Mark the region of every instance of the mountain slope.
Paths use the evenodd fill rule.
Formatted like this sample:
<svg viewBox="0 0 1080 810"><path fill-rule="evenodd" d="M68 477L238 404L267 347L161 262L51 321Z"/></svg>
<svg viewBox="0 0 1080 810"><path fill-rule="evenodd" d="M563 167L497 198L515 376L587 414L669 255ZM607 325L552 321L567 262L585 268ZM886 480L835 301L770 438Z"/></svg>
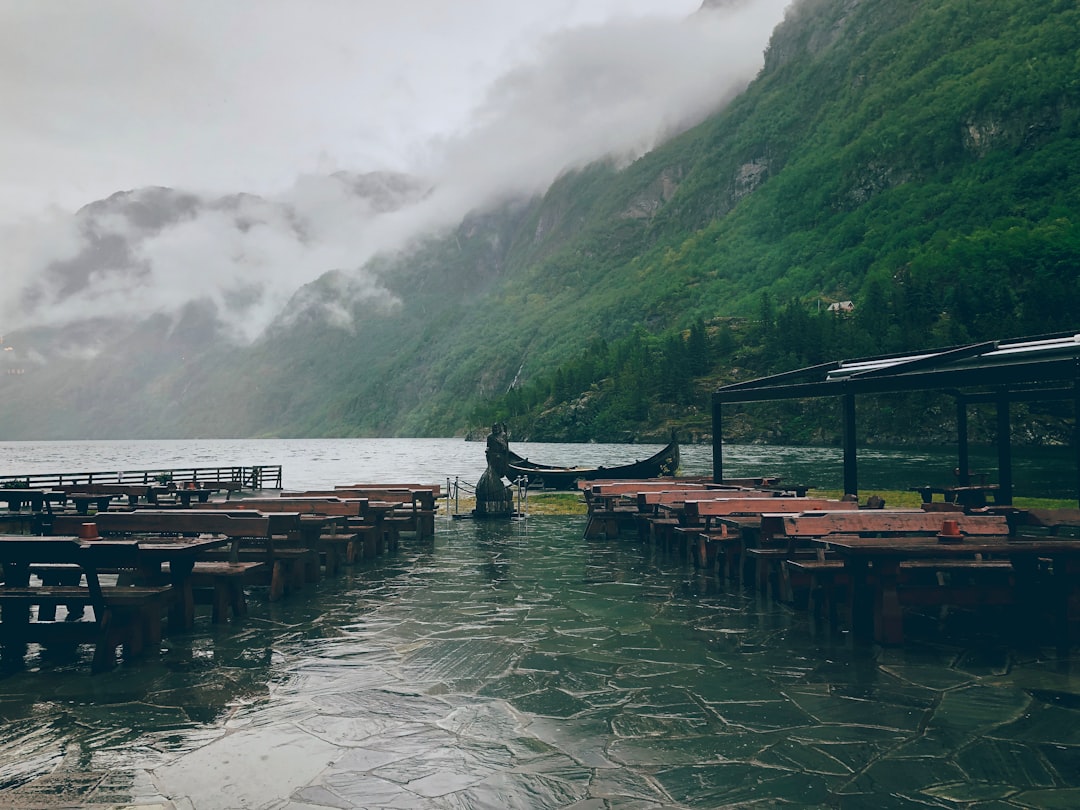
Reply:
<svg viewBox="0 0 1080 810"><path fill-rule="evenodd" d="M176 324L150 320L101 336L98 360L53 361L50 369L0 379L7 408L0 416L3 435L81 435L448 435L465 431L477 404L543 376L594 346L644 332L670 332L731 315L754 320L768 302L814 312L824 302L855 300L856 308L844 350L854 355L1080 327L1080 79L1077 50L1080 10L1064 0L802 0L775 32L760 76L721 112L627 166L607 161L565 174L540 198L511 200L469 215L458 227L365 266L363 276L390 295L372 297L347 273L331 273L298 291L289 314L251 346L224 349L209 336L208 315L194 307ZM811 355L796 339L789 347L755 359L756 370L773 370ZM705 377L728 378L732 370L722 365ZM39 403L58 392L62 398L49 409Z"/></svg>

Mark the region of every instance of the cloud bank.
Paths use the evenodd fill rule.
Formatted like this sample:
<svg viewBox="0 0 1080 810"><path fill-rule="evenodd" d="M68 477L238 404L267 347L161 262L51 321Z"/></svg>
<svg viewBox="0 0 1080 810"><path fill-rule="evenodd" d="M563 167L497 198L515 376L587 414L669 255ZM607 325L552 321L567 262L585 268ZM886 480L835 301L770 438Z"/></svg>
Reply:
<svg viewBox="0 0 1080 810"><path fill-rule="evenodd" d="M32 324L60 324L98 315L173 313L195 298L209 298L241 340L258 336L299 288L333 269L350 277L349 294L377 299L388 297L377 281L360 270L373 255L396 249L418 235L454 224L470 209L503 196L541 192L564 170L610 155L632 160L667 136L705 117L741 89L760 67L769 34L782 17L788 0L750 0L686 16L589 16L575 3L561 3L565 18L557 28L547 16L541 36L526 36L523 28L505 36L501 48L476 44L444 3L415 2L413 6L434 16L386 40L401 45L407 33L432 64L415 74L384 49L377 84L392 102L366 105L362 94L334 120L334 129L303 140L324 147L282 167L283 174L307 163L310 169L277 188L265 175L228 191L177 182L175 195L137 191L109 205L90 206L74 216L60 210L0 227L8 267L0 300L1 332ZM61 141L66 120L102 121L76 137L85 149L126 127L124 106L134 92L140 106L218 104L207 89L222 81L221 98L244 98L246 106L226 117L209 116L215 136L193 146L192 162L230 162L229 142L245 153L277 140L241 128L266 97L292 99L290 132L302 131L305 114L315 128L329 126L314 110L350 99L346 75L322 84L303 71L254 77L249 66L221 51L221 28L247 21L232 5L202 31L215 57L199 59L191 36L143 54L156 29L152 11L175 15L181 6L151 2L131 5L121 27L138 63L157 67L137 82L118 82L126 92L83 119L42 108L34 126ZM271 2L258 41L284 53L305 34L319 40L297 4ZM460 89L445 84L435 44L439 32L474 42L473 83ZM41 4L75 51L96 49L74 43L99 36L115 44L116 30L78 30L51 4ZM104 149L108 177L145 177L149 153L120 156ZM425 122L408 122L409 99L417 97L418 75L439 89ZM82 86L74 74L62 100L77 107ZM378 168L406 169L417 179L407 182L395 174L363 175ZM368 55L344 60L358 70L372 64ZM380 116L377 125L364 123L365 105ZM24 93L9 80L0 80L4 94ZM189 76L168 66L175 63L198 66ZM149 127L149 136L172 140L172 134ZM26 57L0 54L0 67ZM369 5L329 3L343 11ZM127 60L109 61L120 72ZM272 58L256 62L265 70Z"/></svg>

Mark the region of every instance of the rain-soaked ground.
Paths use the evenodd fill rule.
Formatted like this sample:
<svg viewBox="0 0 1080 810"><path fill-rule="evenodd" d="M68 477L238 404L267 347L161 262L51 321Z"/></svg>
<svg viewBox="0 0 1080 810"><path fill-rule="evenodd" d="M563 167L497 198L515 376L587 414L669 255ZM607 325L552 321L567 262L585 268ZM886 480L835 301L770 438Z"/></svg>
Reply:
<svg viewBox="0 0 1080 810"><path fill-rule="evenodd" d="M915 640L899 650L853 645L839 633L627 541L582 541L583 518L545 517L512 524L444 523L433 545L407 541L401 552L273 606L258 598L241 626L166 640L162 656L95 677L79 666L29 657L30 670L0 676L0 807L156 806L183 808L609 808L836 807L845 808L1080 807L1080 652L1019 643L955 614L942 627L922 622Z"/></svg>

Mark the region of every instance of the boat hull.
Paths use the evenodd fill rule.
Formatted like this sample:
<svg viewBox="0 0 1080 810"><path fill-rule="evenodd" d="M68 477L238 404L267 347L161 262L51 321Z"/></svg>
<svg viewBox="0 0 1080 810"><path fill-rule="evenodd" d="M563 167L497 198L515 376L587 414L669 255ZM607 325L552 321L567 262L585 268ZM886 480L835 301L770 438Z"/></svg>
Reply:
<svg viewBox="0 0 1080 810"><path fill-rule="evenodd" d="M626 465L607 467L563 467L533 463L510 450L509 466L515 478L526 477L529 487L558 490L574 490L579 480L622 480L643 478L673 477L678 470L680 459L678 442L674 438L666 447L649 458Z"/></svg>

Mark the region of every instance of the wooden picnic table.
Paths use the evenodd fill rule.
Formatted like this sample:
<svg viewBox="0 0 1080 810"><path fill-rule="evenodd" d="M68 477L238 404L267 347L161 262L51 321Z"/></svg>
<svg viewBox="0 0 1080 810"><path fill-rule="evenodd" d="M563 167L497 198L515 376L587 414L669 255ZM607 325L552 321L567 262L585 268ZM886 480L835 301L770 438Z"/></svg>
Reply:
<svg viewBox="0 0 1080 810"><path fill-rule="evenodd" d="M365 498L343 498L330 496L308 497L282 497L244 498L229 502L209 502L196 507L200 509L216 509L229 511L252 510L266 513L277 512L298 512L302 514L314 514L343 517L362 517L366 512L369 500Z"/></svg>
<svg viewBox="0 0 1080 810"><path fill-rule="evenodd" d="M436 499L440 498L438 485L416 486L412 487L400 486L386 486L366 485L368 486L350 487L339 486L331 491L324 490L316 491L311 491L305 494L325 494L329 492L342 498L366 498L374 500L399 501L403 503L411 503L414 509L434 509Z"/></svg>
<svg viewBox="0 0 1080 810"><path fill-rule="evenodd" d="M918 492L924 503L930 503L934 501L934 495L941 494L945 503L954 503L963 507L978 508L987 505L987 496L991 496L996 502L996 495L1000 487L996 484L983 484L981 485L962 485L942 486L926 485L911 487L909 491Z"/></svg>
<svg viewBox="0 0 1080 810"><path fill-rule="evenodd" d="M762 516L754 547L746 550L747 555L755 559L758 586L765 590L773 590L783 601L791 601L802 586L790 578L791 568L786 562L804 555L815 539L838 534L873 536L936 536L948 520L962 536L993 536L1009 534L1008 522L1003 516L934 513L915 508L869 509L834 509L807 511L796 514L766 514Z"/></svg>
<svg viewBox="0 0 1080 810"><path fill-rule="evenodd" d="M199 503L204 503L208 502L211 495L218 490L211 488L182 487L172 491L173 494L182 507L187 508L191 506L193 499Z"/></svg>
<svg viewBox="0 0 1080 810"><path fill-rule="evenodd" d="M410 525L419 538L429 538L434 536L435 527L436 501L439 489L438 485L431 485L412 487L368 485L354 488L338 487L332 492L343 498L365 498L371 503L385 502L398 504L394 518ZM314 494L319 491L307 493Z"/></svg>
<svg viewBox="0 0 1080 810"><path fill-rule="evenodd" d="M302 496L298 497L252 498L239 499L230 503L214 502L198 505L200 509L237 511L250 509L265 514L282 511L297 512L304 516L312 516L309 522L322 517L326 529L335 524L347 532L364 533L363 544L364 556L374 556L382 553L386 547L396 551L399 526L395 521L399 518L417 526L417 513L399 500L382 500L328 496ZM328 574L342 562L336 539L327 539L320 534L319 547L323 555L333 555L333 562L328 565ZM433 524L428 524L428 532L433 533Z"/></svg>
<svg viewBox="0 0 1080 810"><path fill-rule="evenodd" d="M174 592L171 585L144 585L137 583L102 586L99 571L120 568L134 569L150 563L152 553L132 540L90 540L72 536L34 537L19 536L0 536L0 559L4 572L0 595L0 636L4 643L6 656L22 656L27 642L92 642L95 646L93 670L100 671L112 667L116 648L123 645L126 658L138 654L146 647L155 647L160 638L162 614ZM76 620L54 621L57 605L65 605L74 610L67 618ZM54 568L62 571L62 581L56 584L48 582L48 571ZM80 620L84 605L93 609L93 621ZM43 568L46 572L39 585L34 584L30 576ZM35 620L31 621L31 609L39 608ZM168 559L177 559L177 550L171 550Z"/></svg>
<svg viewBox="0 0 1080 810"><path fill-rule="evenodd" d="M165 488L169 492L177 492L185 490L206 491L210 493L215 493L223 491L227 494L225 500L230 500L233 492L240 491L244 485L236 481L205 481L191 480L189 481L173 481Z"/></svg>
<svg viewBox="0 0 1080 810"><path fill-rule="evenodd" d="M0 501L6 502L10 511L20 511L24 503L29 505L32 512L51 512L51 503L62 503L65 497L63 492L36 488L0 488Z"/></svg>
<svg viewBox="0 0 1080 810"><path fill-rule="evenodd" d="M736 499L774 500L782 495L776 491L737 487L726 485L701 485L669 488L657 487L645 489L596 488L588 505L589 517L585 532L586 537L604 536L613 537L620 535L623 529L633 529L640 539L665 542L671 539L670 527L684 523L685 504L692 502L726 502Z"/></svg>
<svg viewBox="0 0 1080 810"><path fill-rule="evenodd" d="M173 588L174 596L169 608L169 629L177 632L194 627L194 596L192 584L192 576L197 560L207 552L231 544L233 539L224 536L138 538L137 567L136 582L159 582L163 577L163 570L167 564L167 577Z"/></svg>
<svg viewBox="0 0 1080 810"><path fill-rule="evenodd" d="M65 498L72 501L75 505L75 510L78 515L88 516L92 505L98 513L107 511L114 496L106 494L97 494L73 492L65 494Z"/></svg>
<svg viewBox="0 0 1080 810"><path fill-rule="evenodd" d="M1039 579L1039 559L1048 558L1052 561L1053 583L1050 590L1056 595L1055 616L1064 631L1080 617L1080 602L1077 598L1077 588L1080 583L1080 542L1070 540L1036 539L1017 539L1005 535L962 539L958 542L941 542L935 536L882 537L836 536L821 538L812 542L837 555L841 559L850 578L850 614L854 632L861 638L871 637L882 644L897 644L904 641L901 586L901 564L916 560L969 560L976 563L989 558L1010 560L1015 576L1014 596L1019 607L1032 617L1041 585Z"/></svg>
<svg viewBox="0 0 1080 810"><path fill-rule="evenodd" d="M81 496L99 496L122 497L126 498L129 504L133 506L142 501L149 504L156 503L157 496L170 490L166 485L153 484L93 483L84 483L80 484L65 484L55 488L71 497L74 494Z"/></svg>
<svg viewBox="0 0 1080 810"><path fill-rule="evenodd" d="M104 512L87 519L71 515L56 515L49 529L57 535L76 533L88 522L101 536L135 538L147 547L162 546L140 560L139 576L144 580L163 581L163 564L168 563L169 575L180 593L179 602L170 613L170 627L189 628L194 619L193 604L195 587L213 590L214 621L224 621L229 610L238 616L245 611L243 587L250 579L265 578L275 596L274 575L280 583L287 572L277 570L277 557L270 533L270 521L264 516L248 512L234 516L213 511L195 510L140 510ZM209 534L213 541L199 547L192 543L184 550L184 543L198 538L206 540ZM240 559L241 546L251 547L255 559ZM218 554L217 549L229 545L229 550ZM293 525L299 517L293 514Z"/></svg>

